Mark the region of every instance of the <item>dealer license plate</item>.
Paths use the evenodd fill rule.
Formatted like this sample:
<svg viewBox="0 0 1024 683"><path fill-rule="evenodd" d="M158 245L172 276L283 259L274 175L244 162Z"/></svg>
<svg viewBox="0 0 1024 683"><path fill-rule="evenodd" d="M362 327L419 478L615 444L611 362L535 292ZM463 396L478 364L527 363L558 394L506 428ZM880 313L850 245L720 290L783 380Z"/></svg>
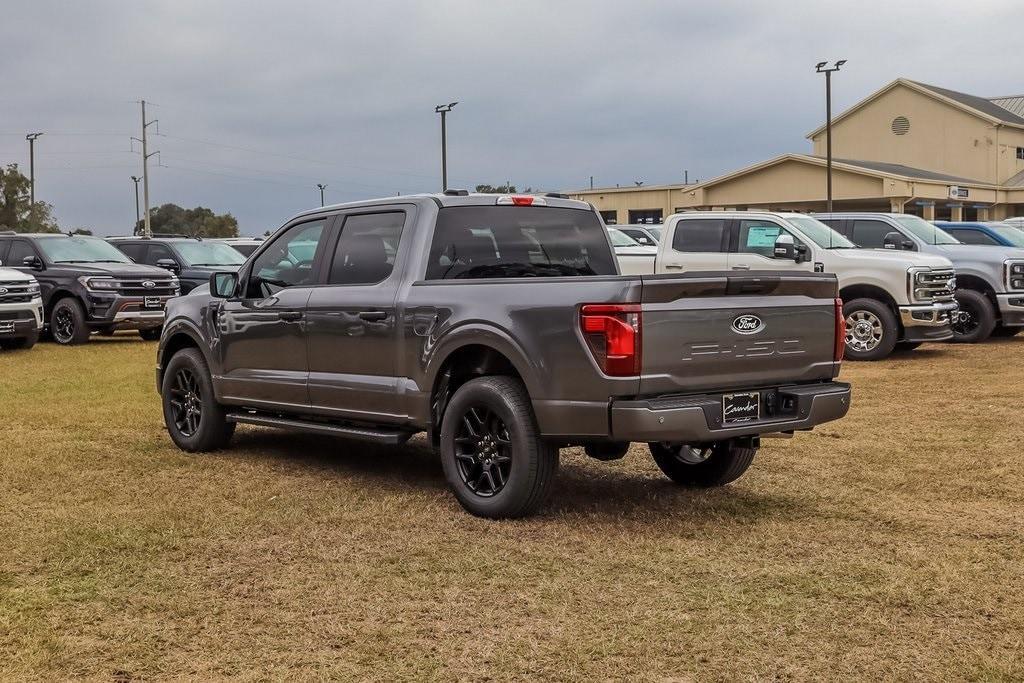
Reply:
<svg viewBox="0 0 1024 683"><path fill-rule="evenodd" d="M726 424L758 420L760 416L760 392L755 392L722 395L722 407L723 423Z"/></svg>
<svg viewBox="0 0 1024 683"><path fill-rule="evenodd" d="M162 308L162 303L159 297L145 297L144 302L144 307L148 309L158 309Z"/></svg>

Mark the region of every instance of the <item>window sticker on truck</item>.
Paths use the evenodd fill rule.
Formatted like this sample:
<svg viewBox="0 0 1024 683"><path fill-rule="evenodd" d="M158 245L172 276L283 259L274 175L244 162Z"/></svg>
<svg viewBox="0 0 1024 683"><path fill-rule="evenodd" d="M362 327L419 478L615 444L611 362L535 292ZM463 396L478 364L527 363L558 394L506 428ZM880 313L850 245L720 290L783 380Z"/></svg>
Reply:
<svg viewBox="0 0 1024 683"><path fill-rule="evenodd" d="M773 247L781 231L780 226L753 226L748 229L746 245L749 248L769 248Z"/></svg>

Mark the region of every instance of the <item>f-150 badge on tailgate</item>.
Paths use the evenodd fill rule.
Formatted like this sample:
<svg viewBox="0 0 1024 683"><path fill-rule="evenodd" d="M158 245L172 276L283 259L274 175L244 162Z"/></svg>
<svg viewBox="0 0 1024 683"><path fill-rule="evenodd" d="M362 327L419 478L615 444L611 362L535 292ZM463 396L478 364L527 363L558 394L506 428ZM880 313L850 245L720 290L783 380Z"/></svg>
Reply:
<svg viewBox="0 0 1024 683"><path fill-rule="evenodd" d="M732 323L732 328L737 332L741 334L754 334L764 329L764 324L760 318L754 315L739 315Z"/></svg>

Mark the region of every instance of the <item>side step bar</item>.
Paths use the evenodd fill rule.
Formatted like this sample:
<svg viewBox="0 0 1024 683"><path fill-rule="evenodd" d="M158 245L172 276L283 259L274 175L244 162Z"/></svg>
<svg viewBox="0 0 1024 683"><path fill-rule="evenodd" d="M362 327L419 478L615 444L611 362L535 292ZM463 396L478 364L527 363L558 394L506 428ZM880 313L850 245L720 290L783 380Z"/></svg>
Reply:
<svg viewBox="0 0 1024 683"><path fill-rule="evenodd" d="M366 441L384 445L400 446L410 439L414 432L369 427L335 424L247 412L233 412L226 416L228 421L268 427L278 428Z"/></svg>

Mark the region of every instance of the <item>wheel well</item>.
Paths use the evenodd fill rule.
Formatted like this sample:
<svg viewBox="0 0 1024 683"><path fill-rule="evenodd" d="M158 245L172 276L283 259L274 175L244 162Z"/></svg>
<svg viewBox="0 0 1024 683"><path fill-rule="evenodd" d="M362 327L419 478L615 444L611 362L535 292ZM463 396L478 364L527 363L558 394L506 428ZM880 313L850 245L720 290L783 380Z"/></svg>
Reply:
<svg viewBox="0 0 1024 683"><path fill-rule="evenodd" d="M513 364L504 354L486 345L473 344L460 347L449 354L445 359L435 379L430 398L431 419L430 438L437 445L440 429L441 420L451 396L464 384L470 380L479 377L497 375L510 376L522 380L521 375Z"/></svg>
<svg viewBox="0 0 1024 683"><path fill-rule="evenodd" d="M199 348L198 344L192 337L185 333L179 332L168 339L163 348L160 359L161 376L160 380L162 384L163 372L171 358L180 351L186 348Z"/></svg>
<svg viewBox="0 0 1024 683"><path fill-rule="evenodd" d="M840 290L840 296L843 301L848 302L860 298L867 298L877 300L886 304L896 317L898 322L900 319L898 305L891 295L885 289L871 285L851 285Z"/></svg>
<svg viewBox="0 0 1024 683"><path fill-rule="evenodd" d="M956 285L958 289L969 289L981 292L988 298L995 308L997 315L999 310L997 297L994 289L987 281L980 277L972 275L957 275L956 280Z"/></svg>
<svg viewBox="0 0 1024 683"><path fill-rule="evenodd" d="M47 319L52 311L54 306L61 300L67 298L72 298L78 300L80 304L84 304L79 296L68 290L57 290L51 294L45 308L45 312Z"/></svg>

